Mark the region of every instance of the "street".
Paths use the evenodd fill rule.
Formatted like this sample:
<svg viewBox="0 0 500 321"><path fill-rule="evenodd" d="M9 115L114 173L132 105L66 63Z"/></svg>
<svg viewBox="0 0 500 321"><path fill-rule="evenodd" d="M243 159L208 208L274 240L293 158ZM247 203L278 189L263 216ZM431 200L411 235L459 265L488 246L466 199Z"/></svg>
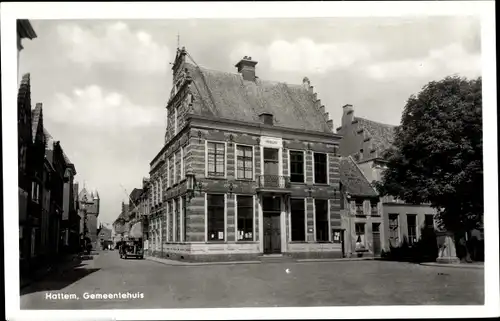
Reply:
<svg viewBox="0 0 500 321"><path fill-rule="evenodd" d="M231 265L173 266L147 260L121 260L117 251L104 251L71 270L45 279L21 290L21 309L62 309L187 308L244 307L262 307L376 305L454 304L458 305L484 304L484 273L482 269L469 269L423 266L418 264L377 261L317 262L299 263L293 262ZM111 298L102 298L104 294L111 294Z"/></svg>

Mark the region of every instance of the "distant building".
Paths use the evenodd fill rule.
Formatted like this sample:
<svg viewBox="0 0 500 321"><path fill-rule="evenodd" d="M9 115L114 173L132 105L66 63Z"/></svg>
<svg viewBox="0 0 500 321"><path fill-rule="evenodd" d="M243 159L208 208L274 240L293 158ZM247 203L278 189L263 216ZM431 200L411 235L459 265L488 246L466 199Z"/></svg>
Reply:
<svg viewBox="0 0 500 321"><path fill-rule="evenodd" d="M100 199L98 191L89 192L85 186L78 194L80 216L84 217L82 229L83 229L83 237L87 237L90 238L93 249L98 248L98 218L100 211Z"/></svg>
<svg viewBox="0 0 500 321"><path fill-rule="evenodd" d="M394 126L376 122L359 117L354 117L354 110L352 105L343 106L342 126L336 131L343 136L340 145L340 152L344 157L351 156L369 182L380 181L387 162L385 158L385 153L392 145L394 137ZM383 226L381 233L384 238L383 244L387 250L390 246L397 247L406 241L410 246L420 240L422 227L434 226L434 217L437 211L428 205L423 204L419 205L406 203L393 197L381 197L382 206Z"/></svg>
<svg viewBox="0 0 500 321"><path fill-rule="evenodd" d="M209 70L187 61L190 54L183 48L178 50L173 67L173 86L167 107L167 124L164 146L150 163L150 208L149 241L152 255L196 261L217 260L242 260L255 259L262 255L275 254L301 258L342 256L341 245L333 240L334 231L341 230L338 147L341 137L333 132L333 124L307 78L297 85L261 80L256 73L257 62L246 56L237 63L235 73Z"/></svg>

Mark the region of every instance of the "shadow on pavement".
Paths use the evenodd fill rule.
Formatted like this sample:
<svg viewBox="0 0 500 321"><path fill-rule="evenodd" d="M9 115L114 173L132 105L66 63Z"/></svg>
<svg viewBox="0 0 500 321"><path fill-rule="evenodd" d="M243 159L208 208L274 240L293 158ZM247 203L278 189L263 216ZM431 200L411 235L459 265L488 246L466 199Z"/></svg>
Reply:
<svg viewBox="0 0 500 321"><path fill-rule="evenodd" d="M84 263L77 263L70 268L60 271L54 271L45 276L43 279L26 286L20 290L20 296L24 295L37 292L52 291L57 291L62 289L91 274L100 270L99 268L85 268L86 264Z"/></svg>

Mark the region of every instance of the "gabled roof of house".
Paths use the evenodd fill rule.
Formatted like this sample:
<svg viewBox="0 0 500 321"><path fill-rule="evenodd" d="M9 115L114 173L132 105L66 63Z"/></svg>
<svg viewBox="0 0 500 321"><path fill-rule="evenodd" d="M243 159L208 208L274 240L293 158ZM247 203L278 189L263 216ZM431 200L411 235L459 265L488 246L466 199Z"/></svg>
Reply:
<svg viewBox="0 0 500 321"><path fill-rule="evenodd" d="M340 157L340 180L345 189L346 192L354 196L373 197L377 197L378 194L368 181L351 156L346 157Z"/></svg>
<svg viewBox="0 0 500 321"><path fill-rule="evenodd" d="M274 125L288 128L332 133L324 113L315 104L315 94L303 85L295 85L258 79L254 81L244 80L241 74L211 70L186 62L184 65L193 81L192 92L194 97L193 108L194 113L203 116L209 116L248 122L259 122L259 114L268 113L274 115Z"/></svg>
<svg viewBox="0 0 500 321"><path fill-rule="evenodd" d="M389 148L392 146L394 138L394 130L396 126L391 125L377 122L363 118L355 117L355 119L358 123L358 128L362 129L366 132L367 136L371 138L372 145L379 155L380 156Z"/></svg>
<svg viewBox="0 0 500 321"><path fill-rule="evenodd" d="M142 189L134 188L134 189L130 194L130 200L131 198L134 202L139 199L140 196L142 192Z"/></svg>

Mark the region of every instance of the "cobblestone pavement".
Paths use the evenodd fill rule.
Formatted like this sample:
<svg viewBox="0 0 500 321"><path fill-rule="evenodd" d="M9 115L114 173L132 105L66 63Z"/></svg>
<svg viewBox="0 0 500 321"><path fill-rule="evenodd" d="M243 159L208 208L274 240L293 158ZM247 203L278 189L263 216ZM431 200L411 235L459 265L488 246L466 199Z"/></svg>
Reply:
<svg viewBox="0 0 500 321"><path fill-rule="evenodd" d="M71 270L52 275L23 289L21 297L21 309L53 309L198 308L235 307L263 307L373 305L409 305L428 304L435 305L446 304L448 305L484 304L484 271L480 269L466 269L426 266L417 264L379 261L317 262L292 262L253 264L192 266L171 266L148 260L120 259L117 251L102 252L91 260L84 261L82 265ZM111 299L100 298L88 299L88 294L110 294L115 297ZM65 299L63 293L73 297ZM120 293L125 297L119 298Z"/></svg>

